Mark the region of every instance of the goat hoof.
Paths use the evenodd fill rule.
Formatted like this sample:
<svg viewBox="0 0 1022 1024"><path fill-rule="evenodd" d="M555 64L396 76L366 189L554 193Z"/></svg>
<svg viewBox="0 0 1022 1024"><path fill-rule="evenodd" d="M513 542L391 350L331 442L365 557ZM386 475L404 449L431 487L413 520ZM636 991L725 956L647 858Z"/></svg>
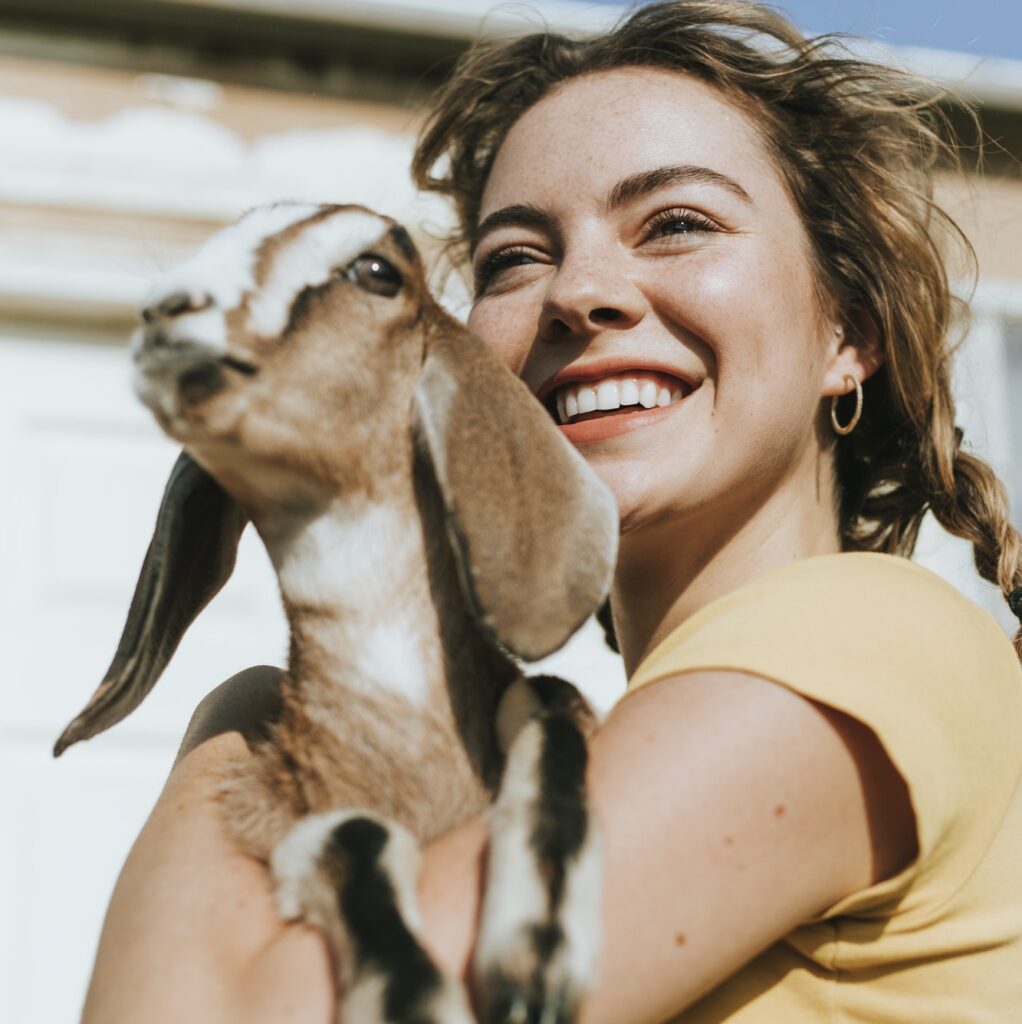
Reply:
<svg viewBox="0 0 1022 1024"><path fill-rule="evenodd" d="M486 1024L538 1024L539 1019L526 994L506 979L502 979L496 992L488 992L487 1011L483 1018Z"/></svg>
<svg viewBox="0 0 1022 1024"><path fill-rule="evenodd" d="M513 993L509 1005L498 1008L493 1020L504 1022L504 1024L529 1024L533 1017L526 999L522 993Z"/></svg>
<svg viewBox="0 0 1022 1024"><path fill-rule="evenodd" d="M570 996L565 988L545 990L544 982L548 980L541 975L532 977L526 985L500 972L494 971L488 976L481 993L483 1009L481 1020L486 1024L570 1024L575 1018L579 998Z"/></svg>

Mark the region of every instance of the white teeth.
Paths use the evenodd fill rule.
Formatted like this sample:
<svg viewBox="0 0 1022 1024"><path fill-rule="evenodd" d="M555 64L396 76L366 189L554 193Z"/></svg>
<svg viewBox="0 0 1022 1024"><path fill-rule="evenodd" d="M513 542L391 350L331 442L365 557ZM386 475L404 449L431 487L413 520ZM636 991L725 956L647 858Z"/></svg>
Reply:
<svg viewBox="0 0 1022 1024"><path fill-rule="evenodd" d="M578 414L585 414L597 410L597 400L595 388L583 386L579 388L577 393L578 405Z"/></svg>
<svg viewBox="0 0 1022 1024"><path fill-rule="evenodd" d="M639 403L639 392L637 380L629 379L622 382L620 386L620 405L634 405Z"/></svg>
<svg viewBox="0 0 1022 1024"><path fill-rule="evenodd" d="M621 404L620 399L619 387L617 383L612 381L606 381L599 384L596 391L597 407L600 410L611 410L619 408Z"/></svg>
<svg viewBox="0 0 1022 1024"><path fill-rule="evenodd" d="M561 423L566 423L578 416L597 411L612 411L622 407L639 405L647 409L667 406L682 400L686 393L685 389L668 387L659 379L649 379L660 375L648 374L644 380L642 376L634 376L610 378L591 383L570 383L562 386L555 392L555 401L558 418Z"/></svg>

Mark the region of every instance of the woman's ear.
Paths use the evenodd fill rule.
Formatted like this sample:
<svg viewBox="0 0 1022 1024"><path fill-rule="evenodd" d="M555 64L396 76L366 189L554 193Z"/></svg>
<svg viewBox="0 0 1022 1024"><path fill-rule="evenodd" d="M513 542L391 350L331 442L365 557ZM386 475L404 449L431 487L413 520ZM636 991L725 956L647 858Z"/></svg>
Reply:
<svg viewBox="0 0 1022 1024"><path fill-rule="evenodd" d="M838 313L830 319L831 336L828 340L828 363L822 382L821 397L842 396L850 390L847 379L849 375L861 384L875 373L883 363L885 358L878 328L872 317L861 310L843 314Z"/></svg>

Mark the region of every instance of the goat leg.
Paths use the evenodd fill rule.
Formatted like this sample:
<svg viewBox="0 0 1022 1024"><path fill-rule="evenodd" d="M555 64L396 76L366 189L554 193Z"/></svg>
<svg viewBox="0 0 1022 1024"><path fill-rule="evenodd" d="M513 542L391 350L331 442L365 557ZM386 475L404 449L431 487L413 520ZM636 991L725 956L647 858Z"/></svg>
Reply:
<svg viewBox="0 0 1022 1024"><path fill-rule="evenodd" d="M361 810L346 810L308 816L300 820L276 847L270 861L277 884L276 897L280 914L287 920L303 919L325 932L341 988L336 1020L342 1024L472 1024L466 993L459 984L443 976L420 942L416 889L420 863L419 845L413 835L399 824Z"/></svg>
<svg viewBox="0 0 1022 1024"><path fill-rule="evenodd" d="M498 796L492 808L487 880L474 965L477 998L483 1024L567 1024L575 1019L581 995L591 987L596 971L600 931L600 854L598 836L588 809L586 792L587 738L594 726L594 715L572 684L550 676L519 679L508 688L498 709L497 730L506 758Z"/></svg>

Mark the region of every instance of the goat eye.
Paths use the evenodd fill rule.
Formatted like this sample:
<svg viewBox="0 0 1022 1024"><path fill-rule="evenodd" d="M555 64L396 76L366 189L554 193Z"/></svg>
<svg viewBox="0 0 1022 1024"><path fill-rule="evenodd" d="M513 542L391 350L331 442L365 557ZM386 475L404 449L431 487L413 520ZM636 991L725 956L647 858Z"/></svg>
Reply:
<svg viewBox="0 0 1022 1024"><path fill-rule="evenodd" d="M361 254L344 270L344 276L360 287L372 293L388 297L394 297L403 285L403 280L398 270L390 263L381 257L371 254Z"/></svg>

